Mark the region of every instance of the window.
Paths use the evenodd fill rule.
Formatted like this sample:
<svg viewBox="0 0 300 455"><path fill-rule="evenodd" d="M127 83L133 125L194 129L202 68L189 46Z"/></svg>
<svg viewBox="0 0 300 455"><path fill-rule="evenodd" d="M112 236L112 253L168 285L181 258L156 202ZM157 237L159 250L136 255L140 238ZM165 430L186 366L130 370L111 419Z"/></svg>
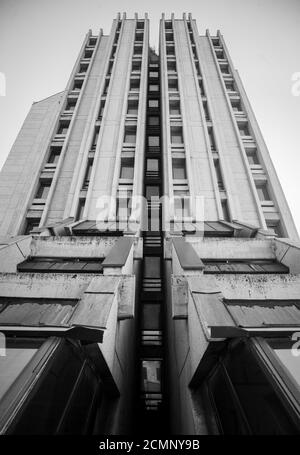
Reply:
<svg viewBox="0 0 300 455"><path fill-rule="evenodd" d="M159 100L150 100L152 99L148 100L148 107L151 108L158 108L159 106Z"/></svg>
<svg viewBox="0 0 300 455"><path fill-rule="evenodd" d="M134 55L141 55L142 53L142 46L137 45L139 46L134 46Z"/></svg>
<svg viewBox="0 0 300 455"><path fill-rule="evenodd" d="M171 45L172 46L168 45L166 48L167 54L168 56L172 55L170 56L175 56L175 47Z"/></svg>
<svg viewBox="0 0 300 455"><path fill-rule="evenodd" d="M159 304L155 303L144 303L143 306L143 323L142 330L160 330L161 328L161 307Z"/></svg>
<svg viewBox="0 0 300 455"><path fill-rule="evenodd" d="M31 219L26 221L26 225L24 231L24 235L29 235L33 229L38 228L40 223L40 220L38 219Z"/></svg>
<svg viewBox="0 0 300 455"><path fill-rule="evenodd" d="M174 199L174 206L175 218L178 219L183 219L190 216L189 197L185 197L175 196Z"/></svg>
<svg viewBox="0 0 300 455"><path fill-rule="evenodd" d="M114 62L110 60L109 63L107 71L107 76L110 76L111 75L114 63Z"/></svg>
<svg viewBox="0 0 300 455"><path fill-rule="evenodd" d="M281 338L277 339L266 340L268 344L273 351L279 364L283 367L285 374L291 378L297 385L300 389L300 356L294 356L292 350L293 346L293 342L288 339Z"/></svg>
<svg viewBox="0 0 300 455"><path fill-rule="evenodd" d="M147 159L147 172L153 172L157 173L159 170L159 163L158 159Z"/></svg>
<svg viewBox="0 0 300 455"><path fill-rule="evenodd" d="M166 33L166 41L170 41L170 42L174 41L174 38L173 33L167 32Z"/></svg>
<svg viewBox="0 0 300 455"><path fill-rule="evenodd" d="M212 151L216 151L216 146L215 139L214 135L213 130L212 128L208 128L209 142L210 140L211 149Z"/></svg>
<svg viewBox="0 0 300 455"><path fill-rule="evenodd" d="M96 44L97 38L90 38L88 45L91 46L95 46Z"/></svg>
<svg viewBox="0 0 300 455"><path fill-rule="evenodd" d="M187 178L186 173L185 159L181 158L176 158L172 160L173 179L185 179Z"/></svg>
<svg viewBox="0 0 300 455"><path fill-rule="evenodd" d="M269 220L266 221L267 227L267 228L270 232L279 237L283 237L280 225L280 223L277 219L276 221Z"/></svg>
<svg viewBox="0 0 300 455"><path fill-rule="evenodd" d="M250 134L249 129L247 124L243 123L238 123L238 126L241 136L249 136Z"/></svg>
<svg viewBox="0 0 300 455"><path fill-rule="evenodd" d="M230 74L229 67L228 65L220 65L220 67L222 74Z"/></svg>
<svg viewBox="0 0 300 455"><path fill-rule="evenodd" d="M105 80L103 92L103 95L107 95L109 86L110 80L111 79L107 78Z"/></svg>
<svg viewBox="0 0 300 455"><path fill-rule="evenodd" d="M138 100L129 100L128 103L127 114L132 115L137 115L138 113Z"/></svg>
<svg viewBox="0 0 300 455"><path fill-rule="evenodd" d="M246 152L249 164L252 165L258 165L260 164L258 159L256 150L250 151L246 150Z"/></svg>
<svg viewBox="0 0 300 455"><path fill-rule="evenodd" d="M171 127L171 143L174 144L183 144L183 136L182 127Z"/></svg>
<svg viewBox="0 0 300 455"><path fill-rule="evenodd" d="M153 126L158 126L159 124L159 117L157 116L149 116L148 119L148 125Z"/></svg>
<svg viewBox="0 0 300 455"><path fill-rule="evenodd" d="M151 147L159 147L160 143L160 140L159 136L148 136L148 146Z"/></svg>
<svg viewBox="0 0 300 455"><path fill-rule="evenodd" d="M222 208L223 216L224 221L230 221L230 217L229 213L227 200L222 200L221 203Z"/></svg>
<svg viewBox="0 0 300 455"><path fill-rule="evenodd" d="M60 156L61 151L61 147L59 148L55 147L51 147L49 157L47 163L52 164L57 164L58 161Z"/></svg>
<svg viewBox="0 0 300 455"><path fill-rule="evenodd" d="M149 91L155 92L159 91L159 85L157 84L149 84Z"/></svg>
<svg viewBox="0 0 300 455"><path fill-rule="evenodd" d="M67 122L60 122L59 125L57 132L57 134L65 135L67 132L69 127L69 123Z"/></svg>
<svg viewBox="0 0 300 455"><path fill-rule="evenodd" d="M0 356L0 399L3 397L13 383L28 364L38 350L42 343L40 340L19 339L7 338L6 341L6 351L4 356Z"/></svg>
<svg viewBox="0 0 300 455"><path fill-rule="evenodd" d="M81 65L80 63L79 71L77 71L81 74L85 74L86 73L88 68L88 64L84 63L82 63Z"/></svg>
<svg viewBox="0 0 300 455"><path fill-rule="evenodd" d="M222 49L217 49L216 51L216 55L218 59L223 59L225 58L224 53Z"/></svg>
<svg viewBox="0 0 300 455"><path fill-rule="evenodd" d="M214 159L215 172L216 170L217 183L220 190L224 190L223 178L222 175L219 161L217 158L215 161Z"/></svg>
<svg viewBox="0 0 300 455"><path fill-rule="evenodd" d="M160 257L158 256L145 256L144 259L144 277L151 278L160 278L161 276L160 263L161 265Z"/></svg>
<svg viewBox="0 0 300 455"><path fill-rule="evenodd" d="M171 91L178 91L178 80L176 79L168 79L168 90Z"/></svg>
<svg viewBox="0 0 300 455"><path fill-rule="evenodd" d="M259 260L254 259L240 260L236 259L222 260L209 260L203 259L205 267L204 272L206 274L228 274L232 273L237 274L258 274L267 273L271 274L278 273L280 274L285 273L289 273L289 269L282 264L272 260L259 259Z"/></svg>
<svg viewBox="0 0 300 455"><path fill-rule="evenodd" d="M145 407L147 411L157 411L161 405L162 401L161 378L161 360L146 359L142 361L142 370L143 374L142 385L142 395L144 399ZM145 331L145 339L149 340L151 345L155 345L159 344L159 338L160 331ZM144 335L143 337L143 344L144 342Z"/></svg>
<svg viewBox="0 0 300 455"><path fill-rule="evenodd" d="M160 186L154 185L147 185L146 190L146 198L147 200L151 200L151 198L153 198L158 199L160 194L159 187Z"/></svg>
<svg viewBox="0 0 300 455"><path fill-rule="evenodd" d="M134 175L134 159L132 158L122 158L121 163L120 178L123 179L133 179Z"/></svg>
<svg viewBox="0 0 300 455"><path fill-rule="evenodd" d="M96 147L99 135L99 132L100 130L98 126L96 129L95 127L95 130L92 142L92 148L95 148Z"/></svg>
<svg viewBox="0 0 300 455"><path fill-rule="evenodd" d="M76 214L75 221L79 221L79 220L83 219L83 214L85 206L86 199L84 198L80 198L78 204L78 206Z"/></svg>
<svg viewBox="0 0 300 455"><path fill-rule="evenodd" d="M115 56L116 52L116 47L114 46L111 53L110 59L113 60Z"/></svg>
<svg viewBox="0 0 300 455"><path fill-rule="evenodd" d="M152 78L158 78L158 72L156 71L150 71L149 73L149 77Z"/></svg>
<svg viewBox="0 0 300 455"><path fill-rule="evenodd" d="M271 199L269 195L268 188L267 190L267 185L266 183L260 184L261 183L256 183L256 185L258 196L261 202L262 201L270 201Z"/></svg>
<svg viewBox="0 0 300 455"><path fill-rule="evenodd" d="M170 115L179 115L181 114L180 107L180 101L178 100L171 100L169 103L169 109Z"/></svg>
<svg viewBox="0 0 300 455"><path fill-rule="evenodd" d="M201 74L199 62L195 62L196 72L197 72L197 76L201 76Z"/></svg>
<svg viewBox="0 0 300 455"><path fill-rule="evenodd" d="M142 32L137 32L135 35L135 41L140 42L144 41L143 40L143 38L144 36Z"/></svg>
<svg viewBox="0 0 300 455"><path fill-rule="evenodd" d="M206 120L209 121L210 119L208 108L208 106L207 101L204 101L203 103L203 107L205 115Z"/></svg>
<svg viewBox="0 0 300 455"><path fill-rule="evenodd" d="M116 215L118 220L123 220L127 221L129 218L131 213L132 205L132 201L131 192L127 190L126 195L124 193L124 196L119 194L116 201Z"/></svg>
<svg viewBox="0 0 300 455"><path fill-rule="evenodd" d="M170 21L165 21L165 29L170 30L172 30L172 22Z"/></svg>
<svg viewBox="0 0 300 455"><path fill-rule="evenodd" d="M220 43L219 38L212 38L212 43L214 47L216 47L220 46Z"/></svg>
<svg viewBox="0 0 300 455"><path fill-rule="evenodd" d="M92 57L93 50L91 49L86 49L84 53L84 58L89 59Z"/></svg>
<svg viewBox="0 0 300 455"><path fill-rule="evenodd" d="M92 174L93 162L93 158L90 158L88 161L85 175L84 180L83 187L84 189L88 187L90 182L91 172Z"/></svg>
<svg viewBox="0 0 300 455"><path fill-rule="evenodd" d="M48 194L50 189L51 183L50 181L41 181L39 185L35 198L40 199L47 199Z"/></svg>
<svg viewBox="0 0 300 455"><path fill-rule="evenodd" d="M242 109L240 101L232 100L231 101L232 108L234 112L242 112Z"/></svg>
<svg viewBox="0 0 300 455"><path fill-rule="evenodd" d="M220 433L236 435L245 434L261 435L298 434L297 424L291 416L291 406L279 386L274 387L274 377L265 362L258 353L255 341L240 341L231 342L225 353L221 355L217 364L211 371L207 379L208 395L215 413Z"/></svg>
<svg viewBox="0 0 300 455"><path fill-rule="evenodd" d="M144 29L144 22L142 21L138 21L136 27L136 28L140 30Z"/></svg>
<svg viewBox="0 0 300 455"><path fill-rule="evenodd" d="M205 93L202 79L199 80L199 85L200 93L202 97L205 96Z"/></svg>
<svg viewBox="0 0 300 455"><path fill-rule="evenodd" d="M230 91L235 91L235 87L233 82L231 81L225 81L225 85L227 90Z"/></svg>
<svg viewBox="0 0 300 455"><path fill-rule="evenodd" d="M82 87L83 83L83 80L75 80L73 86L73 90L76 91L80 91Z"/></svg>
<svg viewBox="0 0 300 455"><path fill-rule="evenodd" d="M141 70L141 64L142 64L141 60L136 60L138 61L133 61L132 64L132 71L136 72L136 71L140 72Z"/></svg>
<svg viewBox="0 0 300 455"><path fill-rule="evenodd" d="M17 268L18 272L33 273L41 272L46 273L101 273L103 269L101 263L103 262L103 258L64 257L32 257L18 264ZM45 299L40 299L40 303L46 304ZM31 299L30 304L34 303Z"/></svg>
<svg viewBox="0 0 300 455"><path fill-rule="evenodd" d="M167 61L167 71L170 72L176 72L176 62L174 61Z"/></svg>
<svg viewBox="0 0 300 455"><path fill-rule="evenodd" d="M98 115L98 119L101 119L102 118L105 106L105 100L102 100L100 104L99 114Z"/></svg>
<svg viewBox="0 0 300 455"><path fill-rule="evenodd" d="M140 83L140 79L130 79L130 86L129 90L132 91L139 91Z"/></svg>
<svg viewBox="0 0 300 455"><path fill-rule="evenodd" d="M125 126L124 143L126 143L135 144L136 140L136 127L128 126L126 128Z"/></svg>
<svg viewBox="0 0 300 455"><path fill-rule="evenodd" d="M70 99L69 101L68 99L65 110L68 111L74 111L76 105L77 99Z"/></svg>

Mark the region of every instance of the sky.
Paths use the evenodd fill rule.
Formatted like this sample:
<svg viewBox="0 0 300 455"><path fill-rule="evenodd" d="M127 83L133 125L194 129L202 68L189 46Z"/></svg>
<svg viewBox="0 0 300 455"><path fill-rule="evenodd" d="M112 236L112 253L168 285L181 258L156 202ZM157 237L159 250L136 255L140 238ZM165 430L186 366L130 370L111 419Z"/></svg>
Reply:
<svg viewBox="0 0 300 455"><path fill-rule="evenodd" d="M291 79L300 77L300 0L151 0L126 1L108 0L0 0L0 169L4 162L32 103L47 97L64 89L86 33L91 28L96 35L102 27L105 34L109 34L112 22L118 12L126 12L129 19L136 12L141 16L148 12L151 25L150 44L157 48L159 20L163 11L169 18L172 11L180 19L183 12L190 12L197 21L199 33L203 35L208 28L213 35L219 28L224 37L235 67L239 72L271 155L297 227L300 234L300 206L299 201L300 175L300 85ZM3 77L6 81L5 97L3 91Z"/></svg>

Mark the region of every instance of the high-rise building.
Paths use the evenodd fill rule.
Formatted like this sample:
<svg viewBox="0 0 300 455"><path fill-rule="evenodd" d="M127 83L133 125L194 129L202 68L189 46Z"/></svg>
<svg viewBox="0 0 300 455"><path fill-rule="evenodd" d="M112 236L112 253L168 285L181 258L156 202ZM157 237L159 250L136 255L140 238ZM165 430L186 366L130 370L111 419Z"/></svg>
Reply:
<svg viewBox="0 0 300 455"><path fill-rule="evenodd" d="M0 174L0 326L0 433L64 434L69 433L120 434L287 434L300 432L300 360L298 343L300 336L300 244L294 223L267 149L242 84L220 32L199 36L195 20L189 15L179 19L161 17L159 53L149 46L149 17L128 19L118 14L109 35L87 33L65 91L33 104Z"/></svg>

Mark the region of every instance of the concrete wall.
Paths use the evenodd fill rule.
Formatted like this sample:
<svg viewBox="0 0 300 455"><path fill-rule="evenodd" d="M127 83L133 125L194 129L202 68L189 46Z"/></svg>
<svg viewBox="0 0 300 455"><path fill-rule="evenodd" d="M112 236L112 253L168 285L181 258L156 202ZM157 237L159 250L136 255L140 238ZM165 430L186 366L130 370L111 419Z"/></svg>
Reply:
<svg viewBox="0 0 300 455"><path fill-rule="evenodd" d="M40 172L43 164L53 128L61 107L60 103L63 97L63 93L57 94L33 104L15 141L7 159L0 173L0 235L16 235L25 216L33 195Z"/></svg>
<svg viewBox="0 0 300 455"><path fill-rule="evenodd" d="M108 51L109 37L100 36L100 41L93 57L92 66L87 77L86 85L82 89L82 93L72 126L68 139L68 143L63 162L60 168L56 184L50 204L46 219L46 224L51 224L61 220L69 216L71 208L69 206L69 213L65 213L68 198L72 198L75 188L70 187L75 176L77 186L82 184L79 178L76 164L80 161L83 174L85 173L87 163L87 159L83 161L83 154L86 158L90 145L87 140L87 136L93 136L95 121L92 121L92 114L95 107L96 100L99 99L101 92L100 87L103 85L109 56Z"/></svg>

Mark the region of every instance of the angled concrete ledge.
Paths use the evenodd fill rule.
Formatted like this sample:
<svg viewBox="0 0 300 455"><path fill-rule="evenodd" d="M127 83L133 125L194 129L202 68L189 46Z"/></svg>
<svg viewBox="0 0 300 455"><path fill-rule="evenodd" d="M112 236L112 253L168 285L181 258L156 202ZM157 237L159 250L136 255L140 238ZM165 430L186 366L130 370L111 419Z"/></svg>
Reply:
<svg viewBox="0 0 300 455"><path fill-rule="evenodd" d="M180 265L184 270L204 270L204 265L192 246L192 245L181 238L174 238L173 243Z"/></svg>
<svg viewBox="0 0 300 455"><path fill-rule="evenodd" d="M124 267L134 242L134 238L127 237L123 237L118 239L116 243L109 252L102 264L103 268L116 267Z"/></svg>

